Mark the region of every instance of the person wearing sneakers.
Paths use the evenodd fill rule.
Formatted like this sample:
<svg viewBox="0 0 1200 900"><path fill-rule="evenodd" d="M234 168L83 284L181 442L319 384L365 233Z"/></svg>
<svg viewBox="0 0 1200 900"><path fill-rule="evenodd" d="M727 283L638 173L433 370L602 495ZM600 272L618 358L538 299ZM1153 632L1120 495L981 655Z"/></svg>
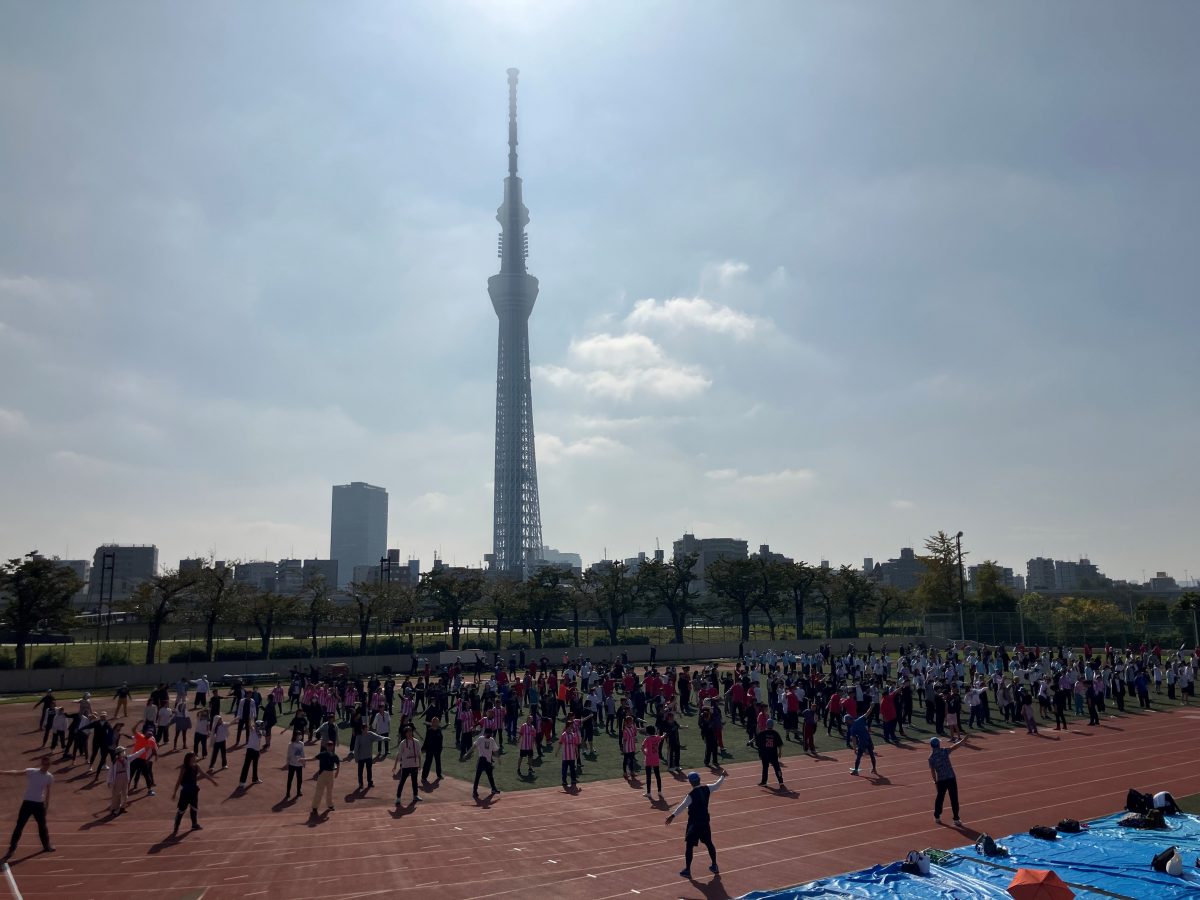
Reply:
<svg viewBox="0 0 1200 900"><path fill-rule="evenodd" d="M940 825L945 796L949 793L954 825L961 826L957 779L950 758L950 753L964 742L966 737L960 738L944 749L939 738L930 738L931 753L929 760L931 775L937 790L934 808L934 820Z"/></svg>
<svg viewBox="0 0 1200 900"><path fill-rule="evenodd" d="M334 745L328 741L323 741L320 752L316 755L319 771L311 809L312 818L317 816L324 802L324 812L328 813L334 809L333 800L333 784L340 770L340 761L334 750Z"/></svg>
<svg viewBox="0 0 1200 900"><path fill-rule="evenodd" d="M691 879L690 869L694 850L697 844L704 844L709 854L711 862L710 871L714 874L719 874L716 852L711 836L711 823L709 805L711 794L719 788L727 776L722 774L712 785L702 785L700 775L694 771L687 774L691 790L674 810L667 817L666 824L670 825L677 815L686 808L688 812L688 820L685 835L685 867L680 873L681 877Z"/></svg>
<svg viewBox="0 0 1200 900"><path fill-rule="evenodd" d="M51 758L48 754L41 757L39 767L7 771L0 771L0 775L25 778L25 790L8 851L3 857L4 861L14 855L26 823L31 816L35 819L44 852L53 852L55 847L51 846L46 817L49 810L51 789L55 776L50 772Z"/></svg>
<svg viewBox="0 0 1200 900"><path fill-rule="evenodd" d="M644 756L644 767L646 783L645 797L649 798L651 794L651 777L656 780L658 796L662 798L662 782L660 770L662 744L665 737L657 734L655 726L648 726L646 730L647 736L642 743L642 752Z"/></svg>
<svg viewBox="0 0 1200 900"><path fill-rule="evenodd" d="M779 758L780 749L783 745L783 740L776 729L774 719L767 719L765 727L756 734L755 741L762 767L760 786L766 786L769 772L772 768L777 780L779 789L784 789L784 783Z"/></svg>
<svg viewBox="0 0 1200 900"><path fill-rule="evenodd" d="M847 727L847 738L854 746L856 753L854 765L851 771L851 775L858 775L863 755L868 755L872 764L871 774L877 775L877 763L869 723L875 707L872 703L863 714L851 720L849 715L844 716L844 720Z"/></svg>
<svg viewBox="0 0 1200 900"><path fill-rule="evenodd" d="M412 725L405 725L398 747L396 760L393 769L393 775L398 767L401 771L397 785L395 803L399 807L402 802L402 794L405 783L411 778L412 800L414 804L422 800L418 793L417 776L421 761L421 750L420 743L414 738L414 730Z"/></svg>

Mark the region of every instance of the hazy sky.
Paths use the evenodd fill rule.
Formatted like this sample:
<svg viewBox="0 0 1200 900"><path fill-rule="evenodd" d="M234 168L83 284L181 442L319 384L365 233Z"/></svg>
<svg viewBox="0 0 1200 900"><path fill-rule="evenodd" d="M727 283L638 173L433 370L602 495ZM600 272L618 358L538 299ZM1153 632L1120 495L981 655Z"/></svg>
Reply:
<svg viewBox="0 0 1200 900"><path fill-rule="evenodd" d="M542 287L530 324L543 529L547 544L592 558L648 551L681 535L739 536L807 560L886 558L938 529L963 530L966 550L1022 569L1028 556L1090 557L1115 578L1199 570L1197 504L1200 151L1200 7L1190 3L457 2L453 3L51 4L2 0L0 29L0 552L90 556L98 542L157 543L164 563L202 552L233 559L329 554L330 485L363 479L390 490L390 546L474 564L490 549L496 322L488 297L506 162L506 67L520 67L520 166L531 216L529 265Z"/></svg>

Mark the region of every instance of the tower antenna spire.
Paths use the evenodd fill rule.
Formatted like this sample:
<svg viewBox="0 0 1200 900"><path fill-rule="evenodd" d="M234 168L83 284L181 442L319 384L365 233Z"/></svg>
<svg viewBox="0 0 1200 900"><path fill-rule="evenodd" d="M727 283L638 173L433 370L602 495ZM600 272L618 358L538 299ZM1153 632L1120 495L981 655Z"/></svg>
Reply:
<svg viewBox="0 0 1200 900"><path fill-rule="evenodd" d="M508 136L509 152L508 159L510 176L516 176L518 172L517 157L517 87L519 72L518 68L509 68L507 71L509 91L509 121Z"/></svg>

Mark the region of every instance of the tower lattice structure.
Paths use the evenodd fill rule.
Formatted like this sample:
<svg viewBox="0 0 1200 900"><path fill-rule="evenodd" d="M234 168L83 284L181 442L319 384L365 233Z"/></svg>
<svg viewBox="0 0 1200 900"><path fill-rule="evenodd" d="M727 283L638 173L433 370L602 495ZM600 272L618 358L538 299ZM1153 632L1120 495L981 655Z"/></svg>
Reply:
<svg viewBox="0 0 1200 900"><path fill-rule="evenodd" d="M516 99L518 69L508 69L509 94L508 174L504 181L504 199L496 214L501 226L498 250L501 271L488 279L488 292L499 321L497 367L494 495L493 565L501 572L520 573L543 553L531 390L528 321L538 293L538 279L527 272L528 240L525 230L530 215L522 200L522 182L517 173L517 132Z"/></svg>

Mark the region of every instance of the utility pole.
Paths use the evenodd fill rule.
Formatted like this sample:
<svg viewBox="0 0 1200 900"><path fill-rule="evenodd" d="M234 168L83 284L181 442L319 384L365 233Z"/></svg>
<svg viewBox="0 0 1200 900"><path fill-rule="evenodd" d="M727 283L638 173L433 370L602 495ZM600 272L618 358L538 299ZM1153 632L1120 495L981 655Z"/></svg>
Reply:
<svg viewBox="0 0 1200 900"><path fill-rule="evenodd" d="M956 540L958 563L959 589L959 599L958 599L960 619L960 638L962 642L966 642L964 616L965 590L963 560L961 545L961 539L964 533L960 530L956 536Z"/></svg>

